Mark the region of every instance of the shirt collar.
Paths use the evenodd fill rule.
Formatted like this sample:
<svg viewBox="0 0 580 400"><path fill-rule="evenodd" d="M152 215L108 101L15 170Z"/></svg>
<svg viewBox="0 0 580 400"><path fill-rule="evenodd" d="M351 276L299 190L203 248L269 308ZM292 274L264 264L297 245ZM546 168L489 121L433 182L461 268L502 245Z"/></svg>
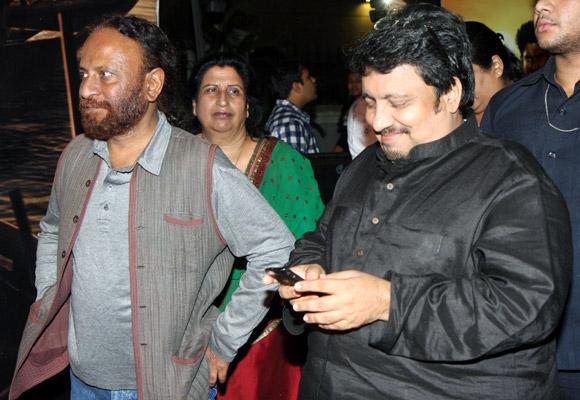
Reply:
<svg viewBox="0 0 580 400"><path fill-rule="evenodd" d="M544 67L540 69L540 73L538 74L538 78L543 77L546 81L555 86L558 87L560 86L555 80L556 65L555 64L555 59L552 55L548 60L544 66ZM537 82L537 79L534 81Z"/></svg>
<svg viewBox="0 0 580 400"><path fill-rule="evenodd" d="M442 138L434 141L417 145L410 150L408 158L401 160L404 163L412 162L423 159L437 157L447 153L461 146L474 138L478 134L479 130L477 126L476 120L474 115L470 115L461 125ZM380 163L389 162L380 145L377 152ZM399 161L395 161L397 164Z"/></svg>
<svg viewBox="0 0 580 400"><path fill-rule="evenodd" d="M309 123L310 122L310 118L309 114L295 105L295 104L290 101L286 99L278 99L276 102L276 107L282 107L291 108L294 113L298 114L298 115L304 122Z"/></svg>
<svg viewBox="0 0 580 400"><path fill-rule="evenodd" d="M158 111L158 120L155 132L150 141L138 159L137 162L142 168L155 175L159 175L165 153L169 144L171 133L171 126L162 112ZM93 143L93 153L103 159L110 167L110 163L107 142L105 141L95 139Z"/></svg>

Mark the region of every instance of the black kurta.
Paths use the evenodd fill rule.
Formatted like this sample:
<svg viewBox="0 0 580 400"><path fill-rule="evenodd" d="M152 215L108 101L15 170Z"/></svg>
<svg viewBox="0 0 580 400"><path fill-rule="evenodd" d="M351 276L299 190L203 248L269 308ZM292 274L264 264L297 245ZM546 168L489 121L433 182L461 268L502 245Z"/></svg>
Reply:
<svg viewBox="0 0 580 400"><path fill-rule="evenodd" d="M343 174L316 231L305 235L291 255L291 264L318 262L329 272L356 269L389 279L392 284L392 301L389 322L378 321L358 329L339 333L314 330L310 333L308 361L303 371L300 399L478 399L508 400L556 399L558 394L553 333L562 313L571 273L571 244L568 214L560 193L530 154L521 146L488 138L479 133L474 119L470 119L449 135L437 141L417 146L411 151L409 160L389 162L380 148L371 147L359 156Z"/></svg>

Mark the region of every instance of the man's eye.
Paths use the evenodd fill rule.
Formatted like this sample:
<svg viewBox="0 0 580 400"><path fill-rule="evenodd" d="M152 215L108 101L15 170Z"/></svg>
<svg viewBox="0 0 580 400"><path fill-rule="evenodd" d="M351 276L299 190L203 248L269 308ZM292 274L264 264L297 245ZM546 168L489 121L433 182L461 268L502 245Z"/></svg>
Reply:
<svg viewBox="0 0 580 400"><path fill-rule="evenodd" d="M401 108L407 105L407 102L392 102L391 105L393 108L398 109L396 108Z"/></svg>
<svg viewBox="0 0 580 400"><path fill-rule="evenodd" d="M107 78L111 77L114 75L109 71L101 71L100 74L102 77Z"/></svg>

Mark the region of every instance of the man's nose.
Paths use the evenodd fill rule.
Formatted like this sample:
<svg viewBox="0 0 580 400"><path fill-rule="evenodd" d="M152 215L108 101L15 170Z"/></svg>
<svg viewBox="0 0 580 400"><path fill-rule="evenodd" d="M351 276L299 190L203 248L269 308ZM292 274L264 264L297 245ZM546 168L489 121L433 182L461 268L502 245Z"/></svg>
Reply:
<svg viewBox="0 0 580 400"><path fill-rule="evenodd" d="M366 115L367 121L372 127L374 131L378 134L393 124L393 119L390 111L390 107L384 106L380 104L376 104L374 109L370 110L367 107L367 113Z"/></svg>
<svg viewBox="0 0 580 400"><path fill-rule="evenodd" d="M552 8L552 0L538 0L534 6L534 10L535 14L539 15L550 12Z"/></svg>
<svg viewBox="0 0 580 400"><path fill-rule="evenodd" d="M81 98L88 98L99 93L99 89L98 80L95 76L88 75L83 79L81 81L79 89L79 93Z"/></svg>

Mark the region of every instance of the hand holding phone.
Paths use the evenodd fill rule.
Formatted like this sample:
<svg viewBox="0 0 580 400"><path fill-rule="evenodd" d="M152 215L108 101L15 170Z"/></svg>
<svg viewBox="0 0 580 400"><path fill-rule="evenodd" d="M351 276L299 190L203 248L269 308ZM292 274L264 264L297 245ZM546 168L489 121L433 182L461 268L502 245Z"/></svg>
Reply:
<svg viewBox="0 0 580 400"><path fill-rule="evenodd" d="M281 285L292 286L296 283L303 280L303 278L291 270L288 266L286 266L279 268L266 268L265 271L268 272L272 272L274 275L274 277Z"/></svg>

